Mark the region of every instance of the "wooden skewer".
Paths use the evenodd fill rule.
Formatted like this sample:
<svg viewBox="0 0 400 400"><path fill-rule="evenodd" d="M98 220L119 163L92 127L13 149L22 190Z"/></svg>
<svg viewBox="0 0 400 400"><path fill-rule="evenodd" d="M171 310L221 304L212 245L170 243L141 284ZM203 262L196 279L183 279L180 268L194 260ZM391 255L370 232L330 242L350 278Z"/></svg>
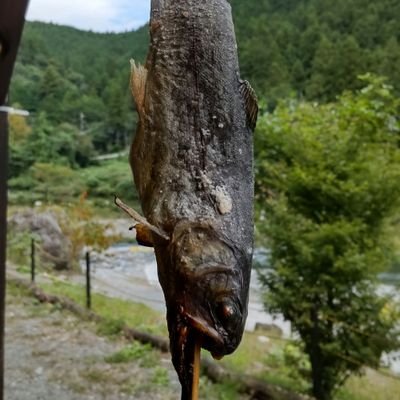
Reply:
<svg viewBox="0 0 400 400"><path fill-rule="evenodd" d="M195 347L194 357L193 370L192 394L192 400L198 400L199 393L199 389L200 367L201 345L201 340L196 340Z"/></svg>
<svg viewBox="0 0 400 400"><path fill-rule="evenodd" d="M142 216L124 203L116 196L115 195L114 201L116 205L132 218L135 222L140 224L146 227L150 230L158 235L165 240L169 241L169 236L164 232L160 229L151 224Z"/></svg>

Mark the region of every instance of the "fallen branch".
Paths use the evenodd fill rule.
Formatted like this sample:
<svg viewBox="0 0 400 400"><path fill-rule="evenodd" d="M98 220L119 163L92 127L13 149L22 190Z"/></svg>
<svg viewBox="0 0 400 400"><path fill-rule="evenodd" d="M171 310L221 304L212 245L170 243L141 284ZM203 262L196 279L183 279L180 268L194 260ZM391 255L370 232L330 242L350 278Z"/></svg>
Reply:
<svg viewBox="0 0 400 400"><path fill-rule="evenodd" d="M129 327L123 327L123 333L126 339L131 340L136 340L144 344L149 344L155 348L156 348L163 352L169 352L169 342L167 339L146 333L138 331Z"/></svg>

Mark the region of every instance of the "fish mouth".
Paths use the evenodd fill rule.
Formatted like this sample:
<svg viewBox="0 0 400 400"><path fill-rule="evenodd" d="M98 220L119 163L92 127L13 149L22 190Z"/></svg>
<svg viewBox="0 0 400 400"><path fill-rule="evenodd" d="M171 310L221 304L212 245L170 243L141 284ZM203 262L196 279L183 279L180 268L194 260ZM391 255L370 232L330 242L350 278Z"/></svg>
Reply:
<svg viewBox="0 0 400 400"><path fill-rule="evenodd" d="M203 318L199 316L183 310L181 307L176 327L170 337L170 343L172 359L173 363L178 375L182 388L182 395L181 400L191 400L193 391L195 390L196 374L199 368L199 360L196 360L196 349L204 348L210 351L213 357L218 360L222 358L224 354L224 340L220 333Z"/></svg>
<svg viewBox="0 0 400 400"><path fill-rule="evenodd" d="M203 340L207 339L211 341L219 347L224 345L224 341L221 337L217 330L208 324L203 318L191 315L190 313L185 313L185 317L192 329L194 329Z"/></svg>
<svg viewBox="0 0 400 400"><path fill-rule="evenodd" d="M196 332L196 336L201 339L202 347L210 351L211 355L216 359L220 360L223 356L222 351L224 347L224 340L221 336L219 332L213 327L204 319L198 316L191 315L190 313L186 312L185 314L186 320L190 327L188 328Z"/></svg>

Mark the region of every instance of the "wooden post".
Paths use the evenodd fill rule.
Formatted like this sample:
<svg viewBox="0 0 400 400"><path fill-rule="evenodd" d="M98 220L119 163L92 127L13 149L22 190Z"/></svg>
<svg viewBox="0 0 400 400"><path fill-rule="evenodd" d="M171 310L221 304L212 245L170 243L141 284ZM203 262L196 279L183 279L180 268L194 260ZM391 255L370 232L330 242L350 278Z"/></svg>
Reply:
<svg viewBox="0 0 400 400"><path fill-rule="evenodd" d="M88 309L91 309L91 282L90 263L90 252L86 252L86 305Z"/></svg>
<svg viewBox="0 0 400 400"><path fill-rule="evenodd" d="M28 0L0 0L0 108L4 106L12 73L23 28L26 9L28 4ZM4 335L5 313L6 248L7 201L7 184L8 162L8 137L7 114L4 110L0 110L0 400L4 400Z"/></svg>
<svg viewBox="0 0 400 400"><path fill-rule="evenodd" d="M3 400L3 386L4 378L3 374L4 358L4 344L5 302L5 286L6 258L6 234L7 212L7 148L8 144L7 123L7 114L0 112L0 399Z"/></svg>
<svg viewBox="0 0 400 400"><path fill-rule="evenodd" d="M35 271L36 267L35 262L35 240L33 237L31 240L31 282L34 283L35 283Z"/></svg>

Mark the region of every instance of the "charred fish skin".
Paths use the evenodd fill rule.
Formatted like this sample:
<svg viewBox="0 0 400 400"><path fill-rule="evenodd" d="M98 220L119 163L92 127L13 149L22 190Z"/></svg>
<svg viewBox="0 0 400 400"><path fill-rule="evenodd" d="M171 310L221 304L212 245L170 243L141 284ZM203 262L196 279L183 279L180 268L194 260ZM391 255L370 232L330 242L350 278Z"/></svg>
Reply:
<svg viewBox="0 0 400 400"><path fill-rule="evenodd" d="M179 373L193 329L203 336L203 346L219 358L235 350L241 339L246 319L253 247L253 145L252 134L258 111L254 93L248 83L240 80L237 49L230 4L225 0L153 0L150 25L151 45L145 67L133 67L132 86L139 115L138 129L132 145L130 160L143 211L148 221L168 234L170 241L165 241L153 234L160 282L165 296L173 360L182 381L186 379L183 372Z"/></svg>

